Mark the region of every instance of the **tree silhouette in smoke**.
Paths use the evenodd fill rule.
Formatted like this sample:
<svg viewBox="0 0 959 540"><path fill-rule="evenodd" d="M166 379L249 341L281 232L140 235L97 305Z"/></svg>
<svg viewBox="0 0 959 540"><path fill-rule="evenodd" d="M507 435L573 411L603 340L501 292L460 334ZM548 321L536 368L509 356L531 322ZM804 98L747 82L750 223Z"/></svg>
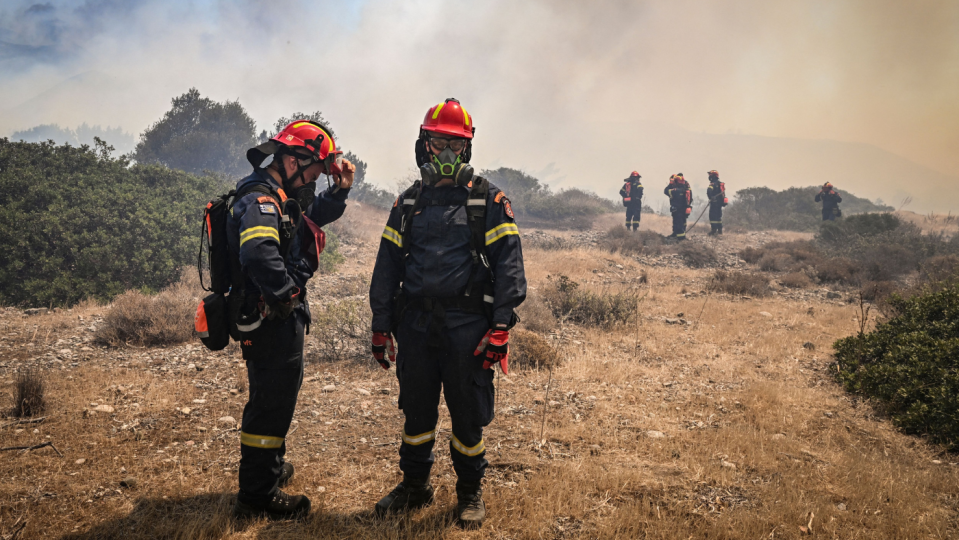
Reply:
<svg viewBox="0 0 959 540"><path fill-rule="evenodd" d="M155 163L192 173L211 171L233 176L241 176L249 172L249 165L245 158L246 150L255 145L257 141L255 123L238 101L220 103L201 97L197 88L192 88L187 92L172 100L172 108L158 121L142 133L132 157L139 163Z"/></svg>

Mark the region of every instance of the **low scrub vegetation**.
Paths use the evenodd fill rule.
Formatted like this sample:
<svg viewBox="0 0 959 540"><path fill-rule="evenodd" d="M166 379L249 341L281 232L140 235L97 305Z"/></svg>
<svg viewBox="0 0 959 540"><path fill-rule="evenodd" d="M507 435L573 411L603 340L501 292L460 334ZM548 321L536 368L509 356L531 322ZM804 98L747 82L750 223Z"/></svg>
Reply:
<svg viewBox="0 0 959 540"><path fill-rule="evenodd" d="M608 231L601 242L601 247L613 253L621 253L625 255L656 255L661 254L667 242L666 236L648 230L632 231L627 231L625 227L615 226Z"/></svg>
<svg viewBox="0 0 959 540"><path fill-rule="evenodd" d="M160 346L181 343L189 340L194 336L193 322L201 291L195 273L191 268L183 271L181 280L154 295L149 295L137 290L127 291L116 298L105 315L103 323L97 328L95 338L98 343L114 346L128 345L141 346Z"/></svg>
<svg viewBox="0 0 959 540"><path fill-rule="evenodd" d="M896 282L915 271L920 271L921 278L936 281L955 271L959 264L959 237L950 238L940 234L925 234L914 224L903 222L891 214L863 214L851 216L840 221L824 223L813 241L773 242L757 248L745 248L739 256L747 262L758 266L761 271L786 273L790 278L784 278L797 284L803 281L797 274L802 273L822 284L835 283L862 287L869 283Z"/></svg>
<svg viewBox="0 0 959 540"><path fill-rule="evenodd" d="M38 416L46 410L45 387L41 373L38 369L30 368L25 368L18 371L14 384L14 405L10 413L13 416L23 418Z"/></svg>
<svg viewBox="0 0 959 540"><path fill-rule="evenodd" d="M821 221L821 203L815 203L815 196L821 189L817 186L803 188L794 187L781 191L776 191L766 187L755 187L739 190L726 211L726 221L748 230L765 230L769 229L803 231L816 231ZM843 201L841 206L845 215L849 215L868 212L884 212L893 211L892 207L877 204L841 190Z"/></svg>
<svg viewBox="0 0 959 540"><path fill-rule="evenodd" d="M874 331L838 340L835 344L835 356L839 379L848 391L876 399L896 424L909 433L924 434L953 450L959 449L959 381L955 374L959 349L959 285L954 284L942 290L918 295L907 299L893 294L889 301L896 315L876 327Z"/></svg>
<svg viewBox="0 0 959 540"><path fill-rule="evenodd" d="M607 328L634 320L639 311L639 296L634 290L626 290L619 292L602 291L597 293L583 288L576 282L563 275L557 277L548 276L549 281L544 297L554 316L561 320L589 326L595 326Z"/></svg>
<svg viewBox="0 0 959 540"><path fill-rule="evenodd" d="M323 330L311 333L319 361L330 362L351 359L365 361L372 359L369 348L372 333L371 326L372 313L367 301L361 297L349 297L311 306L312 327Z"/></svg>
<svg viewBox="0 0 959 540"><path fill-rule="evenodd" d="M558 367L561 363L559 352L544 338L536 333L521 329L511 331L510 340L510 366L522 369L534 369Z"/></svg>
<svg viewBox="0 0 959 540"><path fill-rule="evenodd" d="M762 297L769 294L770 289L768 280L761 276L755 274L732 271L718 270L714 272L709 285L710 289L734 295L757 297Z"/></svg>
<svg viewBox="0 0 959 540"><path fill-rule="evenodd" d="M594 193L576 189L570 189L553 192L550 187L537 179L519 170L503 167L498 169L481 171L479 175L485 178L504 191L511 202L519 224L533 225L540 223L548 223L551 228L588 229L593 217L602 214L617 211L621 208L613 201L600 197Z"/></svg>
<svg viewBox="0 0 959 540"><path fill-rule="evenodd" d="M687 266L694 268L699 268L710 267L716 265L718 261L718 257L715 251L709 246L702 244L686 242L680 245L678 249L679 254Z"/></svg>

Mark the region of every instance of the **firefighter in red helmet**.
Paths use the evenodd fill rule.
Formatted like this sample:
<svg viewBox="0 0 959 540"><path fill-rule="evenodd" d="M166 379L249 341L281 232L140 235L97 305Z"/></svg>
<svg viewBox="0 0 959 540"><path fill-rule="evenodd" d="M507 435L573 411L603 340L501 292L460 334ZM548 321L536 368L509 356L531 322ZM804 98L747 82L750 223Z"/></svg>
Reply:
<svg viewBox="0 0 959 540"><path fill-rule="evenodd" d="M669 197L670 205L670 210L673 220L673 233L668 237L686 240L686 223L692 207L692 193L690 185L684 178L682 172L671 176L669 183L663 193Z"/></svg>
<svg viewBox="0 0 959 540"><path fill-rule="evenodd" d="M285 438L291 423L303 374L304 329L310 325L306 283L316 270L322 245L322 226L338 219L344 212L355 169L349 161L341 159L330 129L310 120L299 120L288 125L270 140L246 152L254 171L237 184L226 224L232 286L229 298L234 337L239 341L248 372L249 398L243 412L240 437L239 491L233 511L236 517L292 518L310 513L310 500L303 495L291 496L280 489L293 477L294 467L285 460ZM316 196L316 180L325 173L334 183ZM264 161L271 155L273 159L264 167Z"/></svg>
<svg viewBox="0 0 959 540"><path fill-rule="evenodd" d="M422 179L401 194L394 205L382 236L370 287L374 358L387 370L394 359L400 388L399 406L406 415L398 457L404 480L374 506L377 515L402 512L432 503L434 494L430 481L441 388L451 417L450 456L456 474L457 518L462 527L480 527L486 514L481 485L488 465L483 430L494 417L493 367L499 365L504 373L508 370L509 332L517 320L514 310L526 297L526 284L520 239L511 204L503 192L483 178L475 175L470 164L474 128L471 117L456 99L448 99L428 110L414 148Z"/></svg>
<svg viewBox="0 0 959 540"><path fill-rule="evenodd" d="M708 172L709 185L707 189L707 196L709 207L709 216L711 228L710 235L723 235L723 230L722 220L723 214L723 208L728 204L728 200L725 190L725 184L720 181L718 171L712 170Z"/></svg>
<svg viewBox="0 0 959 540"><path fill-rule="evenodd" d="M636 231L639 226L641 214L643 191L643 187L641 181L641 176L637 171L633 171L628 178L625 179L624 184L619 193L622 198L624 207L626 208L626 229Z"/></svg>

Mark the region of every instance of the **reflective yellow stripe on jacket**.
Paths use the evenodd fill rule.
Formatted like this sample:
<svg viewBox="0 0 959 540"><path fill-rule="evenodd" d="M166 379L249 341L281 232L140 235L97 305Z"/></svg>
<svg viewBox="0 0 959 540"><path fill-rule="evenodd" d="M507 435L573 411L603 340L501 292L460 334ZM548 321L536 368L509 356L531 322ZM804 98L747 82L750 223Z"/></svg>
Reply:
<svg viewBox="0 0 959 540"><path fill-rule="evenodd" d="M271 238L279 243L279 238L277 229L267 226L255 226L244 230L240 234L240 247L247 241L255 238L266 237Z"/></svg>
<svg viewBox="0 0 959 540"><path fill-rule="evenodd" d="M240 440L242 445L259 448L270 449L276 449L281 447L285 438L270 436L249 434L242 431Z"/></svg>
<svg viewBox="0 0 959 540"><path fill-rule="evenodd" d="M398 231L388 226L386 226L382 235L382 237L391 242L402 248L403 246L402 237Z"/></svg>
<svg viewBox="0 0 959 540"><path fill-rule="evenodd" d="M486 232L485 239L485 244L488 246L501 238L510 235L518 235L519 231L517 225L514 223L504 223Z"/></svg>

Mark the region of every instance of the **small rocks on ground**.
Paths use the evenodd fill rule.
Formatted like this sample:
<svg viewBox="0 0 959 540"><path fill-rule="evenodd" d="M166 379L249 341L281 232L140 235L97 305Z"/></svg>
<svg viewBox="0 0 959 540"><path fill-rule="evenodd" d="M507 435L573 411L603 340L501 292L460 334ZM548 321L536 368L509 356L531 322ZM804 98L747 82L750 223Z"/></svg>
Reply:
<svg viewBox="0 0 959 540"><path fill-rule="evenodd" d="M737 470L737 466L735 463L729 462L725 460L721 460L720 465L721 463L721 467L733 470Z"/></svg>
<svg viewBox="0 0 959 540"><path fill-rule="evenodd" d="M230 416L225 416L218 419L217 422L218 424L232 428L236 426L236 421L234 417Z"/></svg>
<svg viewBox="0 0 959 540"><path fill-rule="evenodd" d="M336 389L335 385L331 384L324 386L322 389L323 392L334 392Z"/></svg>
<svg viewBox="0 0 959 540"><path fill-rule="evenodd" d="M133 488L137 486L138 480L134 477L126 477L119 482L120 487Z"/></svg>
<svg viewBox="0 0 959 540"><path fill-rule="evenodd" d="M815 344L807 341L808 342L803 343L802 347L805 349L810 350L815 350L816 348Z"/></svg>
<svg viewBox="0 0 959 540"><path fill-rule="evenodd" d="M94 406L93 411L106 413L111 414L115 411L114 407L104 404Z"/></svg>
<svg viewBox="0 0 959 540"><path fill-rule="evenodd" d="M653 430L651 430L646 432L646 436L653 439L657 439L666 438L666 434L662 432Z"/></svg>

